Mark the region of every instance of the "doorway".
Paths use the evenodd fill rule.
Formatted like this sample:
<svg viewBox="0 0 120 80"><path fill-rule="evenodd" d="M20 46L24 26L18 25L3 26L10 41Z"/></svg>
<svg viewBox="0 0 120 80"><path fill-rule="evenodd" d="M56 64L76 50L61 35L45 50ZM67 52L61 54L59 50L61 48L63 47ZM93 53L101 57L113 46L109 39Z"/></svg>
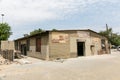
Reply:
<svg viewBox="0 0 120 80"><path fill-rule="evenodd" d="M77 55L80 56L84 56L85 44L85 42L77 42Z"/></svg>
<svg viewBox="0 0 120 80"><path fill-rule="evenodd" d="M27 51L26 44L22 44L24 45L21 45L21 53L26 56L27 55Z"/></svg>

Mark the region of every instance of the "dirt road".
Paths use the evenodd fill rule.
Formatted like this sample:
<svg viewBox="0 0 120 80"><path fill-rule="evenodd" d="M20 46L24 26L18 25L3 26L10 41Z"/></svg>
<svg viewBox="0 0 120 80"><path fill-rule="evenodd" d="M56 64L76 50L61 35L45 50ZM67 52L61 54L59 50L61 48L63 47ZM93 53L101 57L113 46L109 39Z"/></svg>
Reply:
<svg viewBox="0 0 120 80"><path fill-rule="evenodd" d="M3 68L0 67L1 68L0 75L1 80L120 80L120 52L116 51L115 51L110 55L99 55L86 57L82 57L76 58L66 59L63 63L59 62L51 61L44 61L37 59L31 58L27 58L33 62L30 64L22 64L24 65L16 64L9 65L3 69Z"/></svg>

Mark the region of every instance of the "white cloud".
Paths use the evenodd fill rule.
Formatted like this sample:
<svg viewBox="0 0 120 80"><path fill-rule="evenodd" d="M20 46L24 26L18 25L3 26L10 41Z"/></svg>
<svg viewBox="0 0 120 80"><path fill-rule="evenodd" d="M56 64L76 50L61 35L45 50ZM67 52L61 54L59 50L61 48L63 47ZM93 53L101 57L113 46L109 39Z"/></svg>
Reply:
<svg viewBox="0 0 120 80"><path fill-rule="evenodd" d="M14 27L14 28L19 25L22 24L26 23L30 24L29 23L47 20L61 19L65 16L67 16L71 14L73 14L77 12L84 12L86 9L87 8L92 5L102 2L114 3L118 3L120 1L118 0L0 0L0 14L3 13L5 14L5 21L12 25L16 25L12 27Z"/></svg>
<svg viewBox="0 0 120 80"><path fill-rule="evenodd" d="M9 22L14 21L16 23L20 23L20 24L27 21L38 21L52 19L56 19L61 17L62 16L67 15L71 13L75 13L77 11L83 11L85 7L87 7L89 5L94 4L94 3L103 1L114 2L119 1L117 0L11 0L13 1L9 0L1 0L0 4L0 8L1 12L0 13L4 13L6 16L6 20Z"/></svg>

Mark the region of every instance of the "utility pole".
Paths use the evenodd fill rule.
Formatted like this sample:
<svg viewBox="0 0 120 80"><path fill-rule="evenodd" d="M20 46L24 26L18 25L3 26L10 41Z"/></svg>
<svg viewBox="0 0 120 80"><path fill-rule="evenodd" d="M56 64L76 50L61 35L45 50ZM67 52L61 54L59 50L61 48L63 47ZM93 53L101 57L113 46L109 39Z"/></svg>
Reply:
<svg viewBox="0 0 120 80"><path fill-rule="evenodd" d="M4 14L1 14L2 18L2 22L3 24L3 20Z"/></svg>
<svg viewBox="0 0 120 80"><path fill-rule="evenodd" d="M106 23L106 30L108 33L108 25Z"/></svg>

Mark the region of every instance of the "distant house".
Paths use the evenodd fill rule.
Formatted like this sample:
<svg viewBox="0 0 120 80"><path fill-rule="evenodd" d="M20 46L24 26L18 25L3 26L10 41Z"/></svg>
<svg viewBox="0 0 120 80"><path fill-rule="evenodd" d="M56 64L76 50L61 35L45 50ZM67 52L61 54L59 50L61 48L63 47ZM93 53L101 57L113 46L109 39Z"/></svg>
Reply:
<svg viewBox="0 0 120 80"><path fill-rule="evenodd" d="M81 56L87 56L103 54L109 54L109 46L107 38L100 35L96 32L88 29L89 30L63 30L51 31L47 31L37 34L29 36L28 36L15 40L15 46L16 50L20 50L21 51L23 55L25 55L42 59L46 60L50 60L60 58L71 58Z"/></svg>

